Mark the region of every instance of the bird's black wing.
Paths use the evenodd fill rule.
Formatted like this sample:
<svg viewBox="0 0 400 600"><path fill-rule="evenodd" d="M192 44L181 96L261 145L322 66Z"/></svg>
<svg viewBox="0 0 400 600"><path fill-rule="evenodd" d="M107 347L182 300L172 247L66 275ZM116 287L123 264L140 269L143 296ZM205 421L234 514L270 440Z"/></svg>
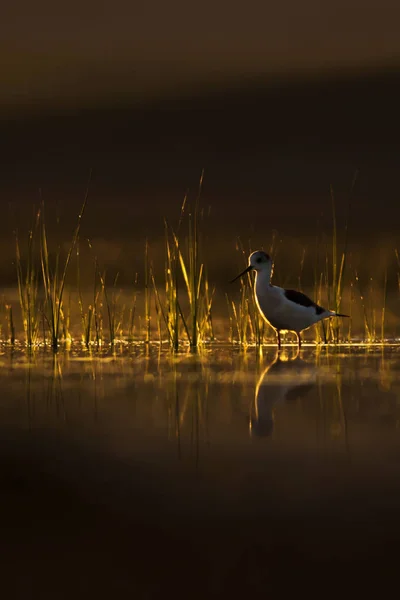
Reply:
<svg viewBox="0 0 400 600"><path fill-rule="evenodd" d="M284 292L286 298L291 301L299 305L306 307L315 307L316 314L320 314L326 311L324 308L318 305L307 296L303 293L296 290L287 289Z"/></svg>

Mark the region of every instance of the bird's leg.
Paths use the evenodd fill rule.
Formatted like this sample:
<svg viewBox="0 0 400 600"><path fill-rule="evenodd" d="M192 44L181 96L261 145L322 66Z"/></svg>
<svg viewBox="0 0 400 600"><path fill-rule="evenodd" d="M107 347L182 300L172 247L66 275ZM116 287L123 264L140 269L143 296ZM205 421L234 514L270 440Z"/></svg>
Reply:
<svg viewBox="0 0 400 600"><path fill-rule="evenodd" d="M297 333L298 343L298 348L300 351L302 341L301 338L301 337L300 333Z"/></svg>
<svg viewBox="0 0 400 600"><path fill-rule="evenodd" d="M278 330L276 332L277 334L277 338L278 348L280 351L281 347L281 340L280 331Z"/></svg>

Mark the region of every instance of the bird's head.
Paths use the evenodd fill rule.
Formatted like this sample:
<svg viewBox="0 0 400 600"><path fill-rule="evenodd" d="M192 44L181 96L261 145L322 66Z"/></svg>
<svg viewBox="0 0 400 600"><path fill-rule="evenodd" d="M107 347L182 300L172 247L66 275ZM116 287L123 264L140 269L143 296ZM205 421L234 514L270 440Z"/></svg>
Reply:
<svg viewBox="0 0 400 600"><path fill-rule="evenodd" d="M231 283L235 281L242 276L252 270L254 270L259 273L263 271L268 271L270 274L272 270L272 259L268 254L263 251L259 250L252 253L249 257L249 264L247 268L231 281Z"/></svg>
<svg viewBox="0 0 400 600"><path fill-rule="evenodd" d="M270 269L272 262L271 258L268 254L263 251L255 251L250 255L249 260L249 268L255 270L259 272L266 269Z"/></svg>

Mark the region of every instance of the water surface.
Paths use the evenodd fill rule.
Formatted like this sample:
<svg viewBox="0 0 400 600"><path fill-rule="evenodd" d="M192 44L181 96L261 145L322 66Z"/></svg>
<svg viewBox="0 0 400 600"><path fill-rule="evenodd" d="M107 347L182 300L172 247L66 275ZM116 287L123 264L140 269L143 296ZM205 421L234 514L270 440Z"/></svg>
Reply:
<svg viewBox="0 0 400 600"><path fill-rule="evenodd" d="M0 366L1 524L3 535L1 564L5 579L13 585L16 597L67 598L103 593L113 597L160 597L173 590L176 596L203 597L267 592L302 586L328 593L334 586L353 585L358 591L395 582L400 540L400 349L396 347L318 349L306 346L297 357L294 348L287 347L279 360L274 348L265 348L260 358L252 348L244 353L231 347L206 350L197 356L184 352L173 358L167 351L134 346L107 353L60 352L56 357L41 350L29 358L24 351L2 349Z"/></svg>

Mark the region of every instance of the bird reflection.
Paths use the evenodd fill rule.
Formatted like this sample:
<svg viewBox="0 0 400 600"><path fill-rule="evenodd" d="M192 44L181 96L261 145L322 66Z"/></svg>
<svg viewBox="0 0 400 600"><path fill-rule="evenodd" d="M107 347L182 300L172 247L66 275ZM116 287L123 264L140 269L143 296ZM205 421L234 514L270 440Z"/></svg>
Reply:
<svg viewBox="0 0 400 600"><path fill-rule="evenodd" d="M315 366L299 358L299 351L293 358L281 357L278 353L272 363L267 366L261 374L257 384L254 402L251 411L249 423L250 434L259 437L267 437L271 435L274 429L274 408L277 404L294 401L299 398L307 395L316 385L317 370Z"/></svg>

